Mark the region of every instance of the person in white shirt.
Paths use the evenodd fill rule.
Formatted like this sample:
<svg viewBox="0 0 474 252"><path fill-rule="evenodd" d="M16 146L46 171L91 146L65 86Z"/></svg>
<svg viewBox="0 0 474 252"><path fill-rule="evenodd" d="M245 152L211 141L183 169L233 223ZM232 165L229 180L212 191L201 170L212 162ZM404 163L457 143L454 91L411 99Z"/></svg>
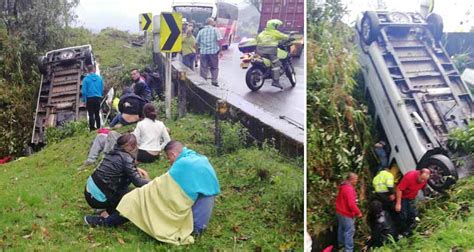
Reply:
<svg viewBox="0 0 474 252"><path fill-rule="evenodd" d="M145 118L138 123L133 133L136 136L138 144L138 150L137 161L145 163L149 163L154 162L159 155L161 151L167 143L171 140L167 129L163 122L156 120L157 115L155 107L152 103L148 103L144 106L143 110Z"/></svg>

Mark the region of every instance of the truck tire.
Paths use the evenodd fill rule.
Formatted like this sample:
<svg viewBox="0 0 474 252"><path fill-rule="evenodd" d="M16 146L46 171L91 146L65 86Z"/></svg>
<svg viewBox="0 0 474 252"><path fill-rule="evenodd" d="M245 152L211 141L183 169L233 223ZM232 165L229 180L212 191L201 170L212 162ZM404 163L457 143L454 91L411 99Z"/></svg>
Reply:
<svg viewBox="0 0 474 252"><path fill-rule="evenodd" d="M458 180L458 174L454 165L450 159L446 156L441 154L436 154L429 157L422 161L420 168L427 168L431 170L431 176L428 182L431 188L438 192L442 192L447 189L452 185Z"/></svg>
<svg viewBox="0 0 474 252"><path fill-rule="evenodd" d="M257 65L252 65L248 70L246 74L246 83L248 87L251 91L257 91L263 86L265 79L265 70L261 67Z"/></svg>
<svg viewBox="0 0 474 252"><path fill-rule="evenodd" d="M444 26L442 18L440 15L433 13L431 13L427 18L426 23L427 21L429 31L430 31L436 41L440 41L442 38L443 34L443 30Z"/></svg>
<svg viewBox="0 0 474 252"><path fill-rule="evenodd" d="M47 67L44 61L44 56L39 56L37 61L39 72L44 75L48 74L47 73Z"/></svg>
<svg viewBox="0 0 474 252"><path fill-rule="evenodd" d="M379 20L377 15L376 12L372 11L366 11L362 19L361 26L361 35L365 43L365 44L369 45L374 41L376 40L378 35L379 35Z"/></svg>

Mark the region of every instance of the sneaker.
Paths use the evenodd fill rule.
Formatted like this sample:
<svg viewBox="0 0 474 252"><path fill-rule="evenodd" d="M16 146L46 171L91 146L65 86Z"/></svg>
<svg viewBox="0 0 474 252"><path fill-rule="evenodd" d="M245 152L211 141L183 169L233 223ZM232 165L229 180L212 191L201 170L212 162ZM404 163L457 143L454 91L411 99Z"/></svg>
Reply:
<svg viewBox="0 0 474 252"><path fill-rule="evenodd" d="M104 218L96 215L92 216L84 216L84 222L88 225L89 225L93 227L102 226L104 225Z"/></svg>
<svg viewBox="0 0 474 252"><path fill-rule="evenodd" d="M218 82L212 82L210 83L214 86L219 87Z"/></svg>
<svg viewBox="0 0 474 252"><path fill-rule="evenodd" d="M272 86L282 89L284 88L278 83L280 82L272 82Z"/></svg>

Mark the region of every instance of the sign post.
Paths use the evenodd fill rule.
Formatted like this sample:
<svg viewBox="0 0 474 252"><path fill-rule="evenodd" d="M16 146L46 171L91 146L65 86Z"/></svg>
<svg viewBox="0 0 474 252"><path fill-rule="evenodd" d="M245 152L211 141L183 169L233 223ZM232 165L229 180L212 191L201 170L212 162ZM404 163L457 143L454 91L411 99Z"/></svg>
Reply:
<svg viewBox="0 0 474 252"><path fill-rule="evenodd" d="M139 29L142 31L144 31L145 43L145 52L147 52L148 38L148 32L150 32L153 30L153 26L152 19L153 18L152 13L143 13L139 15Z"/></svg>
<svg viewBox="0 0 474 252"><path fill-rule="evenodd" d="M168 119L171 118L171 107L172 85L171 76L172 72L171 65L171 53L181 51L182 43L182 16L180 13L162 12L160 19L160 51L166 53L165 72L165 94L166 116Z"/></svg>

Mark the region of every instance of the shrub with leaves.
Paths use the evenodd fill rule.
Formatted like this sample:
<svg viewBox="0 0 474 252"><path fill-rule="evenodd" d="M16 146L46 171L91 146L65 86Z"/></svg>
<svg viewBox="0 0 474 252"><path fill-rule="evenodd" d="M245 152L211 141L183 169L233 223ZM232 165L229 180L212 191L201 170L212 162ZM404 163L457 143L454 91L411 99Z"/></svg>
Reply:
<svg viewBox="0 0 474 252"><path fill-rule="evenodd" d="M75 17L71 9L78 4L78 0L67 1L55 0L48 1L32 0L9 0L1 2L0 22L0 156L7 155L23 155L23 150L30 140L33 123L33 116L36 104L36 96L40 82L40 78L36 64L37 57L47 51L61 47L68 36L66 29L69 23L73 21Z"/></svg>
<svg viewBox="0 0 474 252"><path fill-rule="evenodd" d="M449 146L455 150L470 154L472 155L474 152L474 123L471 123L468 127L467 129L457 129L451 132L449 136Z"/></svg>
<svg viewBox="0 0 474 252"><path fill-rule="evenodd" d="M346 12L340 0L328 0L324 5L315 7L312 1L308 1L308 35L307 80L308 89L307 100L307 115L308 123L307 127L308 171L308 229L313 235L317 235L334 224L335 219L334 204L338 184L348 172L357 172L362 179L359 184L365 189L364 178L367 174L367 167L366 158L372 145L369 119L366 114L367 110L363 104L354 98L357 87L356 77L359 70L356 49L352 42L353 29L340 20Z"/></svg>
<svg viewBox="0 0 474 252"><path fill-rule="evenodd" d="M245 142L247 135L247 129L243 127L240 123L232 123L227 121L223 121L220 125L221 126L222 148L225 153L230 153L245 147Z"/></svg>
<svg viewBox="0 0 474 252"><path fill-rule="evenodd" d="M83 134L87 134L89 131L89 129L87 121L71 121L60 127L50 127L46 129L45 138L47 144L51 144L59 142L65 139L66 138L74 136Z"/></svg>

